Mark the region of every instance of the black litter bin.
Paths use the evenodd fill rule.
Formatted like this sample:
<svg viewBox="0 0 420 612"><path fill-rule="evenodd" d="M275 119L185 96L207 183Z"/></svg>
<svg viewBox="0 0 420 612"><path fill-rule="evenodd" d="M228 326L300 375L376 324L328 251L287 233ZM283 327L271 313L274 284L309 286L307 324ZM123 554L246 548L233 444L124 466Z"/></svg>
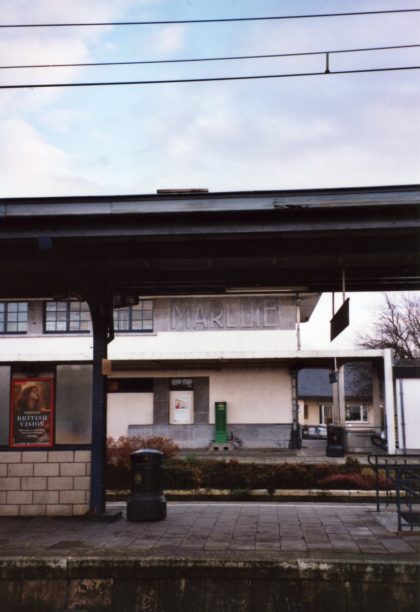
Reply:
<svg viewBox="0 0 420 612"><path fill-rule="evenodd" d="M131 487L132 491L127 502L127 519L130 521L156 521L165 519L166 515L166 499L163 493L162 486L162 473L163 453L157 450L151 449L142 449L131 454Z"/></svg>
<svg viewBox="0 0 420 612"><path fill-rule="evenodd" d="M327 429L327 438L326 455L329 457L343 457L345 454L345 432L344 427L336 425L329 425Z"/></svg>

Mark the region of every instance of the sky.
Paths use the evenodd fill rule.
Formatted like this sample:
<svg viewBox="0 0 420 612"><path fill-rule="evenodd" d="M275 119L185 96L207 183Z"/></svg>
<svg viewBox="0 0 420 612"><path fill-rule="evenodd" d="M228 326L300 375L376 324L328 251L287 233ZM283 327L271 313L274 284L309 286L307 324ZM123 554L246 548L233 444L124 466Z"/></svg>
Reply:
<svg viewBox="0 0 420 612"><path fill-rule="evenodd" d="M207 188L211 191L340 187L420 183L420 70L344 75L334 75L225 82L106 87L27 89L0 89L0 197L154 193L159 188ZM0 29L0 65L147 60L334 50L419 43L420 13L355 17L230 23L116 27ZM0 0L0 24L146 20L169 20L281 15L418 8L419 0L258 0L71 0ZM41 69L0 69L0 84L64 83L121 80L150 80L260 74L280 74L323 70L325 60L321 55L295 58L117 67ZM331 55L331 70L420 64L420 49ZM351 302L356 319L361 322L381 296L356 295ZM329 322L331 298L324 295L313 316Z"/></svg>

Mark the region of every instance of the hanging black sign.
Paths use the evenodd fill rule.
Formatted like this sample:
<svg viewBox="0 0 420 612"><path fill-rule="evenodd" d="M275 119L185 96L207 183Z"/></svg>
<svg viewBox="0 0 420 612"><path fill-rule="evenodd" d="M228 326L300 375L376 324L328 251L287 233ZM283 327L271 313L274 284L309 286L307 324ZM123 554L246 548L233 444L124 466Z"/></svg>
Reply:
<svg viewBox="0 0 420 612"><path fill-rule="evenodd" d="M331 342L335 338L348 326L350 321L349 316L349 303L350 299L348 297L344 302L340 308L334 315L330 322L330 338Z"/></svg>

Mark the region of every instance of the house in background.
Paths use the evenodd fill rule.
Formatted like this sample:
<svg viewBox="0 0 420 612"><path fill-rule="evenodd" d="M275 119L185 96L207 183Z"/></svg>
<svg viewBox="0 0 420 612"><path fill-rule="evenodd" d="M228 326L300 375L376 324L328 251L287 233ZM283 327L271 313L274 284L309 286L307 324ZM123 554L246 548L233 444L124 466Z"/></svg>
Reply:
<svg viewBox="0 0 420 612"><path fill-rule="evenodd" d="M342 377L341 386L334 376L334 371L321 368L305 369L300 371L298 377L299 423L304 428L309 426L326 425L335 421L334 416L334 405L340 403L343 408L344 424L347 435L347 446L355 450L372 450L370 440L372 434L379 435L384 428L384 411L382 398L383 394L377 373L370 362L362 363L348 363L342 367Z"/></svg>

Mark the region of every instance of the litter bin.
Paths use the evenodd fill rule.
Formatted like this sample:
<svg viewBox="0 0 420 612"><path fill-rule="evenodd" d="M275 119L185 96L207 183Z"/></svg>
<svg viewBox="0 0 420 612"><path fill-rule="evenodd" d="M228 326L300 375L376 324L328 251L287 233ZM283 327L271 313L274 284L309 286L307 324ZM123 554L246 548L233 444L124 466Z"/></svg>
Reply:
<svg viewBox="0 0 420 612"><path fill-rule="evenodd" d="M345 454L345 432L344 427L336 425L328 425L327 432L327 438L326 455L329 457L343 457Z"/></svg>
<svg viewBox="0 0 420 612"><path fill-rule="evenodd" d="M162 473L163 453L157 450L151 449L143 449L131 453L131 487L132 491L127 502L127 519L130 521L156 521L166 519L166 499L163 493L161 484L162 478Z"/></svg>

